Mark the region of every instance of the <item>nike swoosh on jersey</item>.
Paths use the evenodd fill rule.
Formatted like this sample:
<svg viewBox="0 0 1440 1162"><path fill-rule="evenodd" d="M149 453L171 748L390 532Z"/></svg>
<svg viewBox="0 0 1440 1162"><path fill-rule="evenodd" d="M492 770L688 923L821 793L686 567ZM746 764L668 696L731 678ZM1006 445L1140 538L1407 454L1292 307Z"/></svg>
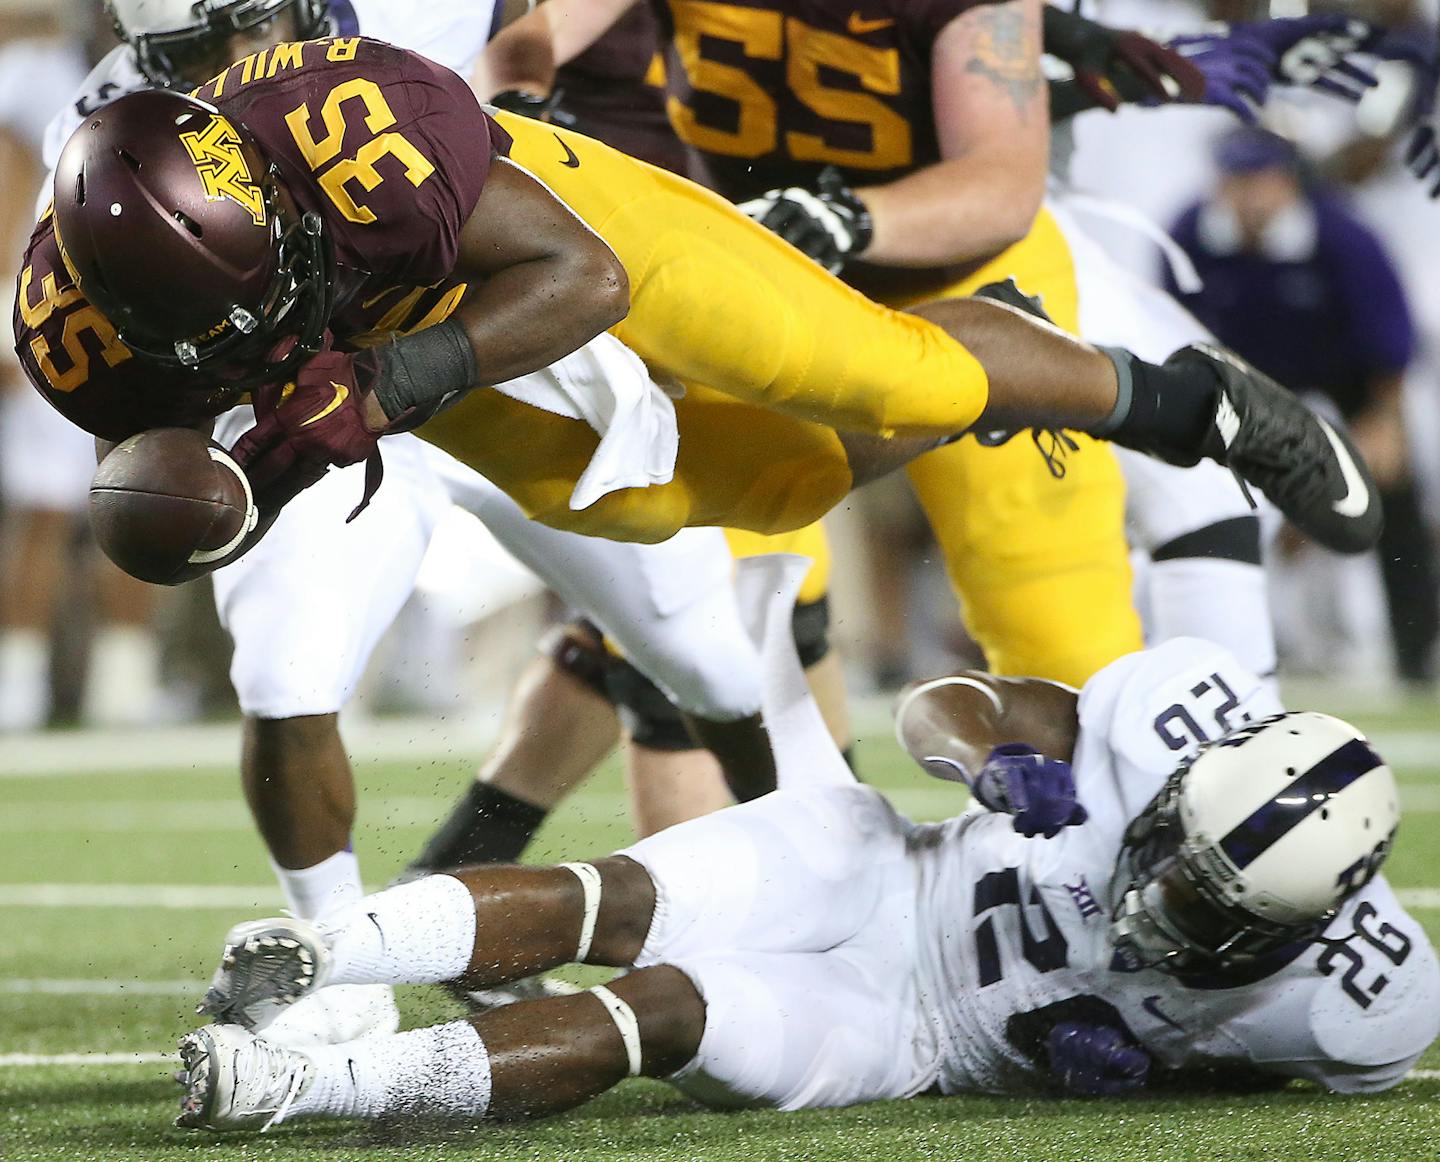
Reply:
<svg viewBox="0 0 1440 1162"><path fill-rule="evenodd" d="M560 162L561 165L570 168L578 168L580 165L580 160L568 144L556 134L556 139L566 154L566 158Z"/></svg>
<svg viewBox="0 0 1440 1162"><path fill-rule="evenodd" d="M331 380L331 385L336 391L335 397L320 411L301 423L299 427L309 426L323 419L341 406L349 396L349 388Z"/></svg>
<svg viewBox="0 0 1440 1162"><path fill-rule="evenodd" d="M894 18L866 19L857 11L851 13L847 23L847 31L852 35L861 36L888 28L895 24Z"/></svg>
<svg viewBox="0 0 1440 1162"><path fill-rule="evenodd" d="M1359 469L1349 451L1327 421L1317 417L1340 465L1347 490L1346 495L1332 503L1333 510L1339 515L1349 518L1358 518L1368 510L1371 500L1370 494Z"/></svg>
<svg viewBox="0 0 1440 1162"><path fill-rule="evenodd" d="M1142 1006L1145 1011L1159 1020L1180 1032L1185 1032L1184 1027L1158 1008L1159 994L1145 996L1142 1002Z"/></svg>

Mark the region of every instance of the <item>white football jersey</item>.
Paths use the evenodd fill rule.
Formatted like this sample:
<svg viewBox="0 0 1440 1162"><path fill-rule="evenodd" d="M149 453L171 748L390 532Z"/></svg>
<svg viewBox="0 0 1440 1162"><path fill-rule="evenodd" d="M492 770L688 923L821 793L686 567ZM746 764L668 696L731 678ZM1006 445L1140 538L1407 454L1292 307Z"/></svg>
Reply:
<svg viewBox="0 0 1440 1162"><path fill-rule="evenodd" d="M65 101L85 72L86 62L83 50L78 42L63 38L46 37L16 39L0 44L0 124L15 134L31 149L41 152L47 124L64 106Z"/></svg>
<svg viewBox="0 0 1440 1162"><path fill-rule="evenodd" d="M495 32L502 0L330 0L331 22L336 35L360 35L388 42L420 54L465 76ZM56 115L45 130L43 156L47 170L52 172L64 145L79 124L98 108L124 94L151 87L137 65L132 48L122 43L105 56L87 76L68 104ZM48 181L44 198L48 201Z"/></svg>
<svg viewBox="0 0 1440 1162"><path fill-rule="evenodd" d="M1091 818L1049 840L1016 835L1010 817L977 811L921 831L914 848L922 866L921 979L926 1008L942 1043L938 1083L944 1091L1013 1091L1043 1084L1048 1074L1044 1037L1058 1020L1124 1025L1164 1068L1218 1067L1308 1078L1339 1092L1374 1091L1398 1082L1440 1032L1440 965L1421 927L1401 909L1384 879L1377 879L1345 904L1322 938L1265 978L1222 988L1135 966L1117 955L1107 936L1113 904L1111 878L1125 827L1199 743L1282 709L1272 694L1225 651L1209 643L1181 638L1119 660L1096 675L1080 693L1080 733L1074 765L1078 793Z"/></svg>

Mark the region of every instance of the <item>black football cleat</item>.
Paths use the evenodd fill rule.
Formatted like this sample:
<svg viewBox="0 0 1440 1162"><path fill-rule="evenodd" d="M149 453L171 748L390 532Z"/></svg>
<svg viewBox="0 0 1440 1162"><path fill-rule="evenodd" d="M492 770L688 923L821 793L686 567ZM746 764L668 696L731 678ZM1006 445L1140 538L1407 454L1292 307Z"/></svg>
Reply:
<svg viewBox="0 0 1440 1162"><path fill-rule="evenodd" d="M1220 381L1219 400L1211 428L1200 451L1259 489L1300 530L1323 546L1340 553L1355 554L1369 550L1377 544L1383 523L1378 489L1364 461L1346 434L1309 409L1291 392L1231 353L1199 343L1178 351L1165 362L1167 366L1183 362L1204 363Z"/></svg>

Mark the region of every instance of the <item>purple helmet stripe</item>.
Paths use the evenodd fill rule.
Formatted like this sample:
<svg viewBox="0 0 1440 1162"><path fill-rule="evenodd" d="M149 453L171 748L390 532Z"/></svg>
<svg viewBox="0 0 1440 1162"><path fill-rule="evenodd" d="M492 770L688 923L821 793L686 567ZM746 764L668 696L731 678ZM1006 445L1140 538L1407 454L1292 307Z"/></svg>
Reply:
<svg viewBox="0 0 1440 1162"><path fill-rule="evenodd" d="M1356 739L1341 746L1294 780L1282 791L1233 828L1220 842L1220 848L1238 868L1245 868L1313 812L1322 807L1335 795L1365 774L1382 765L1382 760L1364 740Z"/></svg>

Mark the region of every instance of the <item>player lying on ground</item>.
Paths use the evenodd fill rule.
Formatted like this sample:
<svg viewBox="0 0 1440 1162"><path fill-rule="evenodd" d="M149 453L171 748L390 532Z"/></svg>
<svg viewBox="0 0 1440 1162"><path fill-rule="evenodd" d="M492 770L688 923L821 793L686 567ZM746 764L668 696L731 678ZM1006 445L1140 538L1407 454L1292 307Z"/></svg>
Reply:
<svg viewBox="0 0 1440 1162"><path fill-rule="evenodd" d="M1230 464L1323 543L1359 550L1376 537L1373 485L1345 441L1263 376L1205 350L1185 350L1161 366L1077 342L1016 310L981 300L952 300L897 314L861 298L716 197L588 139L519 117L484 114L459 78L411 54L359 38L335 38L276 48L234 65L199 92L216 107L171 93L133 93L104 108L73 136L57 167L55 215L39 225L22 272L16 332L30 378L69 417L104 438L207 419L254 385L262 419L236 448L259 493L276 506L330 466L369 459L384 431L414 426L512 494L528 513L550 523L620 538L660 540L687 524L723 523L772 532L809 523L852 487L973 426L1069 425L1184 464L1207 456ZM568 502L599 441L590 426L481 388L544 367L608 328L688 393L675 403L680 449L669 484L618 488L578 513Z"/></svg>
<svg viewBox="0 0 1440 1162"><path fill-rule="evenodd" d="M215 1016L261 1029L288 999L335 982L497 982L575 961L636 969L587 995L517 1003L470 1020L305 1053L274 1046L237 1024L212 1024L181 1041L188 1083L180 1123L219 1130L306 1116L434 1115L467 1118L557 1113L637 1074L666 1078L705 1102L794 1108L839 1105L932 1092L1127 1092L1161 1076L1203 1072L1220 1087L1300 1076L1341 1092L1378 1090L1397 1083L1440 1030L1440 967L1423 931L1377 877L1398 820L1394 777L1354 729L1322 714L1286 714L1256 678L1211 644L1183 638L1107 666L1079 694L1051 683L966 674L914 686L900 706L898 729L911 755L944 777L964 777L985 807L933 826L901 819L876 790L854 784L791 668L772 672L766 708L779 756L807 786L681 824L596 863L540 868L493 866L426 878L364 899L347 922L323 930L285 918L235 927L205 1006Z"/></svg>

